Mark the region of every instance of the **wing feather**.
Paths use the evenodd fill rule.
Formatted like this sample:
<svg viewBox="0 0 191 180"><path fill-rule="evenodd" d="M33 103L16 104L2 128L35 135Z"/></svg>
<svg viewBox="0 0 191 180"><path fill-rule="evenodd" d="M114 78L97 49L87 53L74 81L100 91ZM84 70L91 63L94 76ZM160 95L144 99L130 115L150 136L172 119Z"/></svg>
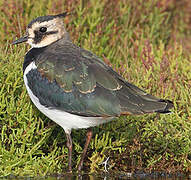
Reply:
<svg viewBox="0 0 191 180"><path fill-rule="evenodd" d="M174 107L170 101L161 100L153 96L148 94L142 90L126 81L118 74L105 64L96 56L90 52L76 46L69 42L64 42L51 45L43 49L44 53L40 53L40 50L34 49L30 51L36 51L36 55L34 56L35 53L29 52L26 56L25 62L28 62L31 55L37 67L37 70L31 70L27 75L30 88L42 104L50 108L60 109L67 112L84 116L117 116L129 114L140 114L154 112L167 112L169 107L170 108Z"/></svg>

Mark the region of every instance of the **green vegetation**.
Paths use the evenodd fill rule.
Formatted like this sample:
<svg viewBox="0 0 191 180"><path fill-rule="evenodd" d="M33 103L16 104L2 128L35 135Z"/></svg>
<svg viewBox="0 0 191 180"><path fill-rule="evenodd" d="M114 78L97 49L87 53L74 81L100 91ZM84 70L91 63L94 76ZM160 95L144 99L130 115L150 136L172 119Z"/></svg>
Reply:
<svg viewBox="0 0 191 180"><path fill-rule="evenodd" d="M23 58L29 46L22 45L18 46L9 45L16 38L24 34L26 26L33 18L42 15L61 13L67 10L73 14L65 18L66 27L75 43L94 52L130 82L156 96L173 100L175 107L172 114L166 115L150 114L152 115L122 117L116 121L94 128L94 137L91 142L84 165L84 171L89 172L101 171L105 169L101 163L109 157L109 170L113 172L132 172L138 170L150 171L181 172L187 173L191 172L191 101L190 97L191 91L191 76L190 43L191 27L190 0L149 0L145 1L141 0L79 0L52 0L32 1L24 0L1 0L0 5L0 110L0 177L12 174L22 176L27 175L32 176L53 174L65 172L67 165L67 157L66 139L62 129L39 112L31 102L24 86L22 75L22 68ZM75 165L79 160L85 140L85 130L74 130L72 134L74 143L73 160Z"/></svg>

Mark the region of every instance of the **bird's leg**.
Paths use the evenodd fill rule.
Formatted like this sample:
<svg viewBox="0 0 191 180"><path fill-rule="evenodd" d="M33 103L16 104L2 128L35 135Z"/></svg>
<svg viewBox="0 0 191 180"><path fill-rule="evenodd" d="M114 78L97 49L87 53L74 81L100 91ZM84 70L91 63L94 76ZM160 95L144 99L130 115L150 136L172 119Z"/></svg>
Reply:
<svg viewBox="0 0 191 180"><path fill-rule="evenodd" d="M67 141L68 153L68 168L69 172L72 172L72 139L70 133L71 132L66 132Z"/></svg>
<svg viewBox="0 0 191 180"><path fill-rule="evenodd" d="M83 166L83 162L87 151L88 146L90 142L92 135L93 134L91 129L88 129L86 136L86 141L83 152L81 156L81 158L77 168L78 172L80 172Z"/></svg>

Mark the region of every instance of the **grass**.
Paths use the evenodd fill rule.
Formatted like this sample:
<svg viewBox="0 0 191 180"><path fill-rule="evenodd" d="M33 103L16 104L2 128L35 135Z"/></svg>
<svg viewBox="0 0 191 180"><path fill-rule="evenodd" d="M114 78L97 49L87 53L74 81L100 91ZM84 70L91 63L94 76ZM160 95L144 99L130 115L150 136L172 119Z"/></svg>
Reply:
<svg viewBox="0 0 191 180"><path fill-rule="evenodd" d="M71 16L65 18L66 27L70 34L74 43L92 51L102 58L106 63L112 66L115 70L132 83L156 96L173 100L175 107L171 115L159 115L155 114L140 116L134 116L122 117L110 123L94 128L94 136L89 147L84 166L85 172L97 172L104 171L104 166L100 164L109 157L109 172L133 172L139 170L148 172L157 171L191 173L191 101L190 97L191 81L190 41L191 17L189 0L161 0L150 0L146 1L138 0L109 0L85 1L69 0L65 1L53 0L32 1L24 0L1 0L0 5L0 106L0 176L6 176L11 174L19 176L41 176L58 173L63 173L67 167L67 157L66 139L62 128L51 121L38 111L31 102L24 86L22 75L22 65L24 55L29 47L24 45L16 46L9 45L15 38L24 34L26 26L33 18L42 15L61 13L67 10L73 12ZM74 144L73 161L75 165L79 160L85 140L85 130L74 130L72 133Z"/></svg>

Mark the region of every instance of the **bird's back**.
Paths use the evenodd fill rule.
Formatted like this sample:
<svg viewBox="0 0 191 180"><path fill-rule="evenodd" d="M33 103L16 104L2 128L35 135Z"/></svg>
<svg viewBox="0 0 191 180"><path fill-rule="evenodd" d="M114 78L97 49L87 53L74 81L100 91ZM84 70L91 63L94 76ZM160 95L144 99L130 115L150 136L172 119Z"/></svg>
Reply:
<svg viewBox="0 0 191 180"><path fill-rule="evenodd" d="M25 58L24 69L32 58L35 62L37 69L32 71L27 74L28 84L33 93L38 97L40 102L47 107L59 109L70 113L82 116L99 116L97 117L110 116L114 117L117 116L131 114L140 114L156 112L164 113L169 112L169 109L173 107L172 101L162 100L148 94L142 90L126 81L118 74L105 64L96 56L92 53L76 46L69 40L62 39L46 47L40 48L32 48L27 54ZM33 80L37 78L37 82Z"/></svg>

